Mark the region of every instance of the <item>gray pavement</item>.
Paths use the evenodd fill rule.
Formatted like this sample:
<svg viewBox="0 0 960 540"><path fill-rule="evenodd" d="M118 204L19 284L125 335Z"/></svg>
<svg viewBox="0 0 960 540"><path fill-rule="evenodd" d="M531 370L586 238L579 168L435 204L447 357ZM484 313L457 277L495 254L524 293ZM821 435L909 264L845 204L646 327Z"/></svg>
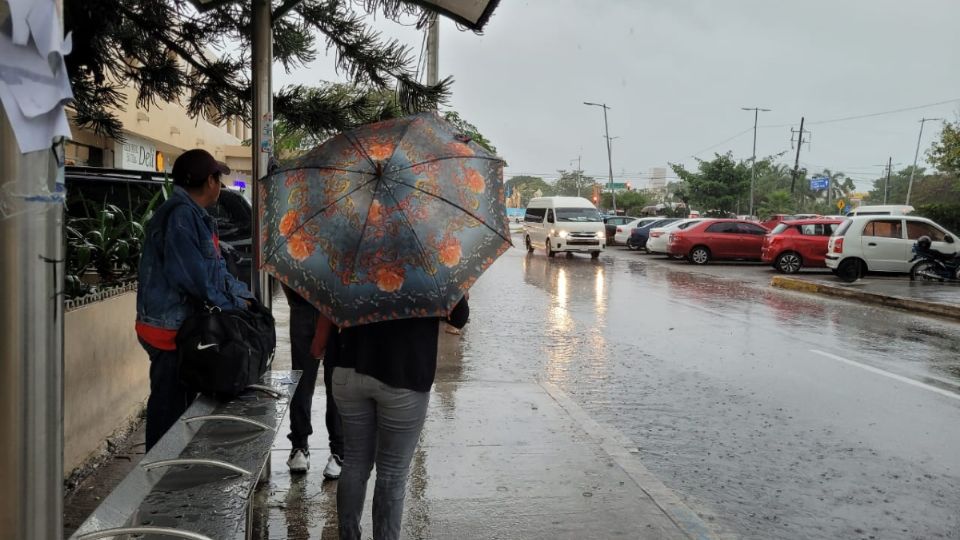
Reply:
<svg viewBox="0 0 960 540"><path fill-rule="evenodd" d="M626 438L594 421L558 387L537 381L477 380L465 376L463 337L443 333L437 379L426 424L413 463L404 517L403 538L581 539L586 538L635 538L668 539L711 538L710 529L644 466ZM323 428L324 401L322 385L314 398L315 433L311 439L312 468L307 475L291 476L284 465L291 447L283 436L288 428L283 426L274 449L271 478L263 495L267 510L258 521L255 538L336 538L335 482L324 482L321 472L326 459L326 434ZM363 523L364 530L370 531L373 473ZM277 306L279 323L285 318L282 306Z"/></svg>

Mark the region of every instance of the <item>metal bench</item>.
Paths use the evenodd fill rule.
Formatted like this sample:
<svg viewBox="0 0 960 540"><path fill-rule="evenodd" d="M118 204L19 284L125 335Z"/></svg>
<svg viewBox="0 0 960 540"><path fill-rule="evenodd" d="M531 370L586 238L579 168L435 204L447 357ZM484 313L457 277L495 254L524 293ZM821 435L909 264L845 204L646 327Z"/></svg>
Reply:
<svg viewBox="0 0 960 540"><path fill-rule="evenodd" d="M268 466L275 437L300 377L300 371L271 371L260 382L235 400L224 403L202 395L198 398L181 418L143 458L141 462L110 494L72 536L70 540L94 540L104 538L182 538L192 540L236 539L250 537L252 514L250 504L257 482Z"/></svg>

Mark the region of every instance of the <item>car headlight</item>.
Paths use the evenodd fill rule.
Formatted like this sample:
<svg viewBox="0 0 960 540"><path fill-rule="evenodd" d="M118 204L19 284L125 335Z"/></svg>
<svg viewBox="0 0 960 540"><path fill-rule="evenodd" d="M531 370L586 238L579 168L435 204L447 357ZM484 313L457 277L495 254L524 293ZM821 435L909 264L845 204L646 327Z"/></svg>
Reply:
<svg viewBox="0 0 960 540"><path fill-rule="evenodd" d="M562 230L558 233L559 238L563 239L567 238L569 232Z"/></svg>

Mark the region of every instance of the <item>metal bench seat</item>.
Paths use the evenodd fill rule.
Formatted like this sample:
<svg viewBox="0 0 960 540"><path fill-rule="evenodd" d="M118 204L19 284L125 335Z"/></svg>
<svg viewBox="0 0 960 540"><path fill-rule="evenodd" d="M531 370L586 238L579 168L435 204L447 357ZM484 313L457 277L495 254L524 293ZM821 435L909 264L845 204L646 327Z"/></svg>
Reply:
<svg viewBox="0 0 960 540"><path fill-rule="evenodd" d="M103 538L183 538L193 540L245 539L250 532L250 502L258 480L268 464L276 434L300 377L300 371L271 371L261 381L262 385L227 403L201 395L181 418L143 458L142 462L119 484L72 536L70 540L95 540Z"/></svg>

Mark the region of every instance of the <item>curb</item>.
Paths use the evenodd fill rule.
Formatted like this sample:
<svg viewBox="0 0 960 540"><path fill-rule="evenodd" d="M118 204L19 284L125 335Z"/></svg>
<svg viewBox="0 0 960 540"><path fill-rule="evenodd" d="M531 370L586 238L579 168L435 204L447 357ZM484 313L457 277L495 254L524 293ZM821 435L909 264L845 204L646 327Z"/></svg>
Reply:
<svg viewBox="0 0 960 540"><path fill-rule="evenodd" d="M809 293L820 294L905 310L914 313L920 313L960 320L960 306L880 294L796 278L784 276L774 276L771 280L771 286L787 290Z"/></svg>
<svg viewBox="0 0 960 540"><path fill-rule="evenodd" d="M540 385L577 423L627 474L653 501L686 536L693 540L713 540L717 538L698 515L685 505L673 491L668 488L643 465L636 453L636 446L623 434L607 426L602 425L593 419L560 388L550 382L539 382Z"/></svg>

